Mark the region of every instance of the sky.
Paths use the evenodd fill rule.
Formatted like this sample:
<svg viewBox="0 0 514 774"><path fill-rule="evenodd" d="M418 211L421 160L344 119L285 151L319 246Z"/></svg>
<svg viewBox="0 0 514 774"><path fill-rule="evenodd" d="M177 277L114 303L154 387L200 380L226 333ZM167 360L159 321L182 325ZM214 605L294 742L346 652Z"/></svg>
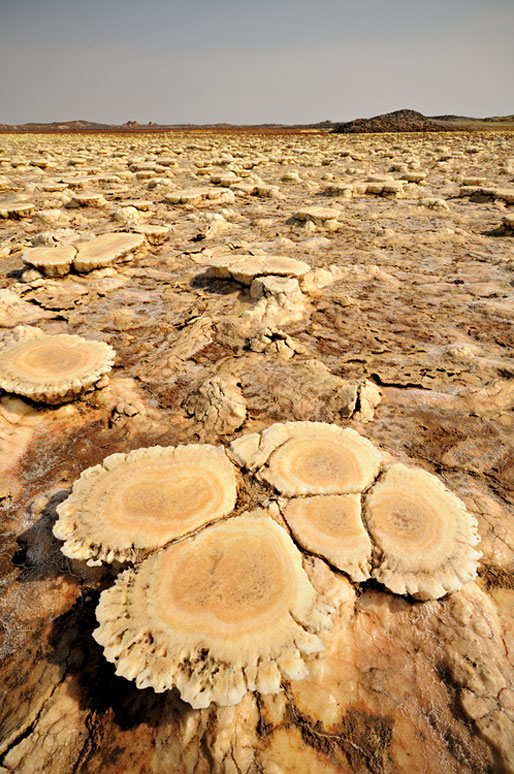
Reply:
<svg viewBox="0 0 514 774"><path fill-rule="evenodd" d="M0 123L48 122L81 119L106 123L140 122L175 123L312 123L325 120L344 121L411 107L429 116L450 113L475 116L514 114L514 0L249 0L0 0Z"/></svg>

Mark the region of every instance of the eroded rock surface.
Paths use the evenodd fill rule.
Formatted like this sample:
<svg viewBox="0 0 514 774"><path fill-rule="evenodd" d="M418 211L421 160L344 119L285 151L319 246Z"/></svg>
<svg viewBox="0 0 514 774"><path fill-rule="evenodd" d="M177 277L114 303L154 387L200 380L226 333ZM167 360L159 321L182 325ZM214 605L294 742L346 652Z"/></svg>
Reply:
<svg viewBox="0 0 514 774"><path fill-rule="evenodd" d="M0 170L0 329L4 345L31 340L31 330L104 342L118 353L108 387L80 394L64 406L49 406L4 392L0 395L0 689L0 770L15 774L169 774L327 774L490 774L514 772L514 462L513 205L514 142L511 133L397 135L391 145L382 136L336 135L185 134L117 136L2 135ZM52 530L76 480L110 456L147 448L202 444L227 448L232 441L290 421L328 422L358 431L382 451L382 464L422 468L462 501L479 526L481 554L477 578L433 601L395 595L371 577L377 560L360 525L353 492L286 496L275 490L277 469L260 478L248 470L240 480L234 510L217 520L220 529L272 499L281 500L273 517L294 538L308 584L331 608L332 626L317 633L324 648L301 658L308 672L301 680L284 670L277 694L248 690L236 706L193 708L173 689L159 694L117 674L92 636L99 597L114 589L118 567L88 567L85 561L63 555ZM228 257L231 265L246 257L242 275L207 276L206 268ZM76 257L67 275L43 267L56 248ZM306 498L322 497L323 530L314 529ZM348 524L349 543L334 546L330 534ZM24 265L34 247L44 247L43 264ZM284 256L283 262L267 270L265 256ZM214 669L206 682L217 691Z"/></svg>

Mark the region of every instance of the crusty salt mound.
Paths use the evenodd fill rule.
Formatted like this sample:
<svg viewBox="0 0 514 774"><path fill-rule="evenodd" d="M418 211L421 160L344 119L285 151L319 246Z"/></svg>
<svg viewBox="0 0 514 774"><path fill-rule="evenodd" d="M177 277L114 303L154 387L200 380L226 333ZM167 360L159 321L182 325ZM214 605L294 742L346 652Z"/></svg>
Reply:
<svg viewBox="0 0 514 774"><path fill-rule="evenodd" d="M360 497L356 493L347 495L319 495L311 497L292 499L286 503L283 513L288 525L299 544L310 552L323 556L329 560L332 565L345 572L355 581L364 581L370 577L372 547L370 539L362 523Z"/></svg>
<svg viewBox="0 0 514 774"><path fill-rule="evenodd" d="M35 208L35 203L8 199L0 201L0 218L5 219L20 220L23 218L28 218L33 216Z"/></svg>
<svg viewBox="0 0 514 774"><path fill-rule="evenodd" d="M110 371L114 362L115 352L109 345L103 342L85 339L76 335L60 334L54 335L46 334L4 347L0 352L0 388L8 392L29 398L34 401L55 404L66 402L97 383L101 377Z"/></svg>
<svg viewBox="0 0 514 774"><path fill-rule="evenodd" d="M70 495L58 508L59 518L54 528L54 535L64 542L62 552L70 558L85 559L92 563L133 560L150 550L159 548L231 512L236 502L236 484L234 470L223 449L208 445L189 445L176 447L153 447L140 449L124 454L113 454L104 459L102 464L86 469L75 483Z"/></svg>
<svg viewBox="0 0 514 774"><path fill-rule="evenodd" d="M115 663L117 674L135 680L139 688L153 687L158 693L177 686L183 699L196 709L208 707L213 701L222 706L236 705L247 692L256 690L263 694L279 693L282 679L302 679L309 672L300 654L322 651L323 645L316 632L329 626L331 608L319 599L302 566L301 555L283 528L261 511L223 521L146 559L138 568L125 571L112 587L102 593L97 610L98 627L93 634L108 660Z"/></svg>
<svg viewBox="0 0 514 774"><path fill-rule="evenodd" d="M303 568L301 555L286 531L274 520L280 511L298 546L323 558L359 583L372 576L393 592L433 600L475 578L478 558L476 520L468 514L462 502L429 473L393 463L378 480L383 463L381 452L354 430L320 422L276 423L260 433L244 435L229 446L232 459L279 492L278 503L268 503L267 509L228 518L236 503L236 471L223 449L208 445L145 448L107 457L102 464L84 471L67 499L58 506L54 535L65 543L61 549L67 557L87 560L89 565L118 561L142 562L120 575L113 587L103 592L96 614L100 625L94 635L119 675L135 680L138 687L160 692L176 687L193 708L236 705L249 690L269 694L279 692L282 679L302 679L309 672L301 654L318 652L324 647L316 633L330 626L331 607L319 597Z"/></svg>
<svg viewBox="0 0 514 774"><path fill-rule="evenodd" d="M221 203L228 203L233 204L235 200L235 196L232 190L224 188L213 189L211 188L194 188L183 190L175 190L167 194L163 201L169 204L184 204L195 205L205 201L217 201Z"/></svg>
<svg viewBox="0 0 514 774"><path fill-rule="evenodd" d="M307 273L310 268L305 262L282 256L226 255L213 258L209 261L207 273L211 276L222 278L231 278L243 284L251 285L255 277L269 275L291 277L300 277Z"/></svg>
<svg viewBox="0 0 514 774"><path fill-rule="evenodd" d="M313 206L315 207L305 207L301 209L295 214L295 218L304 222L311 222L317 225L325 225L338 222L338 219L341 215L341 211L335 208Z"/></svg>
<svg viewBox="0 0 514 774"><path fill-rule="evenodd" d="M253 326L274 326L301 319L305 314L305 298L300 290L298 280L292 277L284 277L272 275L255 277L250 288L250 296L256 303L242 314L242 319L249 322Z"/></svg>
<svg viewBox="0 0 514 774"><path fill-rule="evenodd" d="M261 433L243 436L231 444L231 452L236 462L250 469L258 469L258 477L266 481L282 494L289 496L316 494L347 494L360 492L372 483L380 468L381 454L369 441L350 428L342 429L336 425L317 422L289 422L274 424Z"/></svg>
<svg viewBox="0 0 514 774"><path fill-rule="evenodd" d="M22 258L25 263L36 268L45 276L50 277L64 276L69 273L70 268L76 253L76 249L72 246L58 246L56 247L40 247L30 248L24 251Z"/></svg>
<svg viewBox="0 0 514 774"><path fill-rule="evenodd" d="M170 232L170 228L162 225L144 224L135 226L135 232L143 235L148 243L155 246L162 244L166 239Z"/></svg>
<svg viewBox="0 0 514 774"><path fill-rule="evenodd" d="M210 378L205 380L189 395L184 404L185 410L209 430L215 430L222 433L229 433L241 426L246 418L246 402L236 378L232 374Z"/></svg>
<svg viewBox="0 0 514 774"><path fill-rule="evenodd" d="M365 498L365 514L367 525L377 549L378 566L373 570L373 576L393 592L399 594L409 594L419 599L435 599L455 590L476 577L477 564L481 554L473 548L479 543L476 519L468 513L461 500L445 488L439 479L421 469L410 469L401 464L393 464Z"/></svg>
<svg viewBox="0 0 514 774"><path fill-rule="evenodd" d="M131 233L121 233L113 232L96 237L86 243L80 245L73 264L75 269L79 272L88 272L98 268L105 267L111 265L114 261L125 257L140 247L145 241L144 235Z"/></svg>
<svg viewBox="0 0 514 774"><path fill-rule="evenodd" d="M89 191L82 191L82 192L74 194L67 206L71 208L86 207L91 207L98 208L106 206L107 202L101 193Z"/></svg>

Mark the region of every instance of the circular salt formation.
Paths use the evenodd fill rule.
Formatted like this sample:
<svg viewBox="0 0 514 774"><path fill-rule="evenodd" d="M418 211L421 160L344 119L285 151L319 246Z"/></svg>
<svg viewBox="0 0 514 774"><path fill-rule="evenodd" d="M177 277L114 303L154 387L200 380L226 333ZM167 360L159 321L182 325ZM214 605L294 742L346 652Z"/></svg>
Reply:
<svg viewBox="0 0 514 774"><path fill-rule="evenodd" d="M95 384L102 376L110 371L114 362L115 352L108 344L99 341L87 340L79 336L63 334L51 335L47 334L34 339L22 341L2 349L0 353L0 389L29 398L34 401L55 404L65 402Z"/></svg>
<svg viewBox="0 0 514 774"><path fill-rule="evenodd" d="M233 279L244 284L251 284L255 277L265 275L273 275L291 277L298 277L302 276L310 270L310 266L302 261L286 257L278 256L270 256L264 257L254 256L250 256L238 262L231 264L228 269Z"/></svg>
<svg viewBox="0 0 514 774"><path fill-rule="evenodd" d="M261 471L261 477L283 494L289 496L313 494L343 494L360 492L372 483L378 472L380 465L381 456L377 449L366 439L350 428L342 430L338 426L305 422L293 436L270 455L267 468Z"/></svg>
<svg viewBox="0 0 514 774"><path fill-rule="evenodd" d="M247 691L257 690L265 694L279 692L282 677L299 680L309 672L300 654L320 651L324 646L313 632L329 626L331 608L319 600L302 567L301 556L284 529L261 511L219 523L146 559L138 568L123 573L112 587L102 593L97 611L99 626L94 633L95 640L104 648L105 657L116 664L116 674L135 680L139 688L153 687L157 693L177 686L183 699L196 708L208 707L212 700L224 707L238 703Z"/></svg>
<svg viewBox="0 0 514 774"><path fill-rule="evenodd" d="M68 206L71 207L94 207L99 208L105 206L107 202L101 193L87 191L89 192L83 191L84 192L74 194Z"/></svg>
<svg viewBox="0 0 514 774"><path fill-rule="evenodd" d="M356 494L348 495L322 495L304 498L296 498L287 502L284 508L284 517L299 544L310 552L323 556L334 566L347 573L355 581L364 581L370 577L371 559L371 542L361 520L360 496Z"/></svg>
<svg viewBox="0 0 514 774"><path fill-rule="evenodd" d="M301 277L310 270L310 266L302 261L282 256L227 255L214 257L207 264L208 275L220 278L231 278L243 284L251 285L255 277L271 275L286 277Z"/></svg>
<svg viewBox="0 0 514 774"><path fill-rule="evenodd" d="M146 551L161 547L231 512L236 502L236 484L234 470L223 449L208 445L190 445L164 448L159 446L135 450L126 454L114 454L105 458L101 464L85 470L73 486L71 494L57 509L59 518L54 528L54 535L64 542L62 552L71 558L86 559L93 563L133 560Z"/></svg>
<svg viewBox="0 0 514 774"><path fill-rule="evenodd" d="M74 268L80 272L88 272L98 268L109 266L116 260L124 257L136 250L144 243L144 236L141 234L113 232L96 237L79 247L77 255L74 260Z"/></svg>
<svg viewBox="0 0 514 774"><path fill-rule="evenodd" d="M148 243L155 246L162 244L164 242L170 231L168 227L159 225L147 224L139 225L135 228L136 233L144 234L143 235Z"/></svg>
<svg viewBox="0 0 514 774"><path fill-rule="evenodd" d="M298 211L295 216L298 220L305 221L311 221L317 224L321 224L330 220L337 220L342 214L340 210L334 208L313 206L314 207L305 207Z"/></svg>
<svg viewBox="0 0 514 774"><path fill-rule="evenodd" d="M393 464L366 498L365 513L368 528L378 551L378 565L372 573L376 579L396 594L409 594L419 599L435 599L459 588L465 583L476 577L477 564L481 554L473 548L479 543L476 519L468 513L462 501L455 495L447 490L439 479L421 469L410 469L401 464Z"/></svg>
<svg viewBox="0 0 514 774"><path fill-rule="evenodd" d="M59 246L57 247L42 247L30 248L24 251L22 258L25 263L36 268L46 276L50 277L65 276L69 271L77 250L71 246Z"/></svg>
<svg viewBox="0 0 514 774"><path fill-rule="evenodd" d="M35 207L34 203L25 201L5 200L0 202L0 218L18 220L25 218L32 217L34 213Z"/></svg>
<svg viewBox="0 0 514 774"><path fill-rule="evenodd" d="M129 206L142 211L149 211L153 206L153 200L147 200L135 199L133 200L129 200L122 202L121 206L125 207Z"/></svg>

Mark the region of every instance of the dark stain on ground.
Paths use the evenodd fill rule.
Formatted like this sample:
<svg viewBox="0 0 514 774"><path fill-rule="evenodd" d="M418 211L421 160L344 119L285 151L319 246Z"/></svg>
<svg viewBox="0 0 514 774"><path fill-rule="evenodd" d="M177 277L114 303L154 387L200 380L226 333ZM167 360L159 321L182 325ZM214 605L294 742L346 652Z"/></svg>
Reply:
<svg viewBox="0 0 514 774"><path fill-rule="evenodd" d="M391 761L389 751L392 735L392 721L379 715L374 715L355 710L351 710L343 716L340 727L341 728L339 744L347 756L354 772L372 772L372 774L381 774L390 769Z"/></svg>
<svg viewBox="0 0 514 774"><path fill-rule="evenodd" d="M354 774L383 774L390 769L392 761L389 752L392 736L393 722L386 718L355 709L351 709L342 717L338 734L326 733L319 721L314 722L300 712L289 698L288 714L292 722L299 728L303 741L315 750L324 754L337 765L338 749L343 751Z"/></svg>
<svg viewBox="0 0 514 774"><path fill-rule="evenodd" d="M498 567L492 566L481 565L478 571L478 575L482 584L485 586L487 590L499 588L514 590L514 574Z"/></svg>
<svg viewBox="0 0 514 774"><path fill-rule="evenodd" d="M410 412L406 409L406 413L415 414L418 431L416 436L409 445L409 451L415 456L429 459L434 462L439 462L446 452L458 443L469 437L469 432L476 433L482 422L479 418L472 418L466 415L458 416L453 412L445 416L439 407L433 411L425 411L418 408ZM394 406L390 412L391 416L398 413L398 407Z"/></svg>
<svg viewBox="0 0 514 774"><path fill-rule="evenodd" d="M160 445L174 445L177 439L172 423L167 424L163 423L162 430L140 434L130 435L125 427L107 427L104 419L82 426L75 427L60 434L36 434L22 460L21 477L24 483L24 499L27 503L37 492L44 491L61 481L72 481L78 478L82 471L99 463L110 454L121 452L125 453L138 448Z"/></svg>
<svg viewBox="0 0 514 774"><path fill-rule="evenodd" d="M196 353L192 358L196 363L203 365L219 364L222 359L233 357L233 352L232 348L218 341L213 341Z"/></svg>
<svg viewBox="0 0 514 774"><path fill-rule="evenodd" d="M179 407L190 392L192 387L191 382L188 380L178 378L173 383L169 384L158 382L146 382L144 386L145 390L155 398L160 408L169 409L176 409Z"/></svg>

